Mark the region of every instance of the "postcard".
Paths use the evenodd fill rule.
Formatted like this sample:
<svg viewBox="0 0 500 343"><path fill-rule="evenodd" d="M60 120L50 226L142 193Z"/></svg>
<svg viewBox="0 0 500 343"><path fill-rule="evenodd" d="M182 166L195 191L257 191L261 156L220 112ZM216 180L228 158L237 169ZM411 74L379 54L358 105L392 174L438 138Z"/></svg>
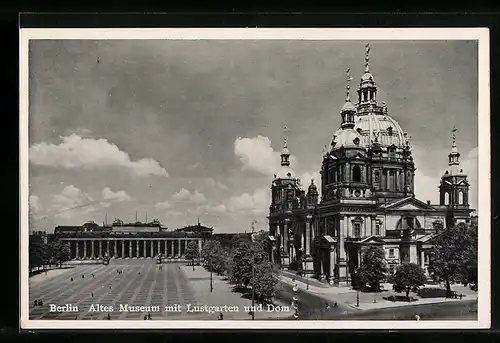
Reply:
<svg viewBox="0 0 500 343"><path fill-rule="evenodd" d="M490 328L490 178L489 31L483 28L368 29L218 29L214 28L124 29L20 29L20 60L21 328L108 329L138 328L269 329L373 329Z"/></svg>

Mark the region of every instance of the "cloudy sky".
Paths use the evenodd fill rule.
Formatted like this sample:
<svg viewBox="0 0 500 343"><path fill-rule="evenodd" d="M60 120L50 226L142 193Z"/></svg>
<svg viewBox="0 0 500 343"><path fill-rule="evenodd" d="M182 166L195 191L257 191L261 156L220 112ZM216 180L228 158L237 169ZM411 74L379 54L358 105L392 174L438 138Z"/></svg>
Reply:
<svg viewBox="0 0 500 343"><path fill-rule="evenodd" d="M258 229L266 227L266 214L269 204L269 189L272 176L279 168L279 153L283 140L283 125L287 126L293 167L307 185L312 177L317 180L323 146L329 143L340 122L339 112L345 99L345 70L350 67L356 87L364 68L364 41L223 41L105 40L97 41L67 40L30 42L29 65L29 117L30 199L31 221L34 228L52 231L55 225L79 225L90 219L102 224L106 216L134 222L137 211L139 220L158 218L164 225L173 228L196 223L199 216L202 224L213 226L217 232L241 232L250 228L254 219ZM371 42L371 68L379 89L378 100L387 102L389 112L411 136L416 167L416 193L418 198L437 203L439 178L446 166L451 144L451 130L456 124L462 164L470 176L472 207L477 205L477 43L462 41L430 42L378 42Z"/></svg>

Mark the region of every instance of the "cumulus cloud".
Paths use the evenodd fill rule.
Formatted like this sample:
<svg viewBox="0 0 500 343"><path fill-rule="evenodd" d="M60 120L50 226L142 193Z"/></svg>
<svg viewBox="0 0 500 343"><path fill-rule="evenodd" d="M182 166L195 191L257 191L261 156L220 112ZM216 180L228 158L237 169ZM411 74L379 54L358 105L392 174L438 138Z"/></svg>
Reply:
<svg viewBox="0 0 500 343"><path fill-rule="evenodd" d="M128 153L121 150L115 145L102 138L101 139L83 138L77 134L62 137L62 141L59 145L42 142L31 146L29 152L30 160L33 164L70 169L82 168L83 169L94 169L101 168L118 167L129 172L134 176L143 177L152 175L156 176L167 177L168 175L167 171L155 160L148 158L132 161Z"/></svg>
<svg viewBox="0 0 500 343"><path fill-rule="evenodd" d="M223 190L227 190L228 188L226 185L219 181L214 180L216 179L211 178L207 178L206 180L206 184L210 187L215 188L219 188Z"/></svg>
<svg viewBox="0 0 500 343"><path fill-rule="evenodd" d="M311 184L311 180L314 180L314 182L318 188L318 192L320 190L321 178L321 176L318 171L309 171L303 173L299 176L302 184L306 189Z"/></svg>
<svg viewBox="0 0 500 343"><path fill-rule="evenodd" d="M122 190L115 192L108 187L105 187L102 192L102 198L106 200L109 200L115 202L119 202L128 201L132 200L132 197L123 190ZM108 207L111 205L111 202L106 202L102 203L103 206Z"/></svg>
<svg viewBox="0 0 500 343"><path fill-rule="evenodd" d="M83 212L87 213L92 211L96 209L95 205L96 201L89 195L85 193L78 188L72 185L68 185L58 194L53 195L51 201L50 207L53 212L55 212L55 216L67 218L72 216L76 211L81 213Z"/></svg>
<svg viewBox="0 0 500 343"><path fill-rule="evenodd" d="M242 212L256 214L263 214L267 213L270 203L270 190L266 187L257 189L251 193L244 193L240 195L234 196L229 199L227 205L228 209L232 212Z"/></svg>
<svg viewBox="0 0 500 343"><path fill-rule="evenodd" d="M159 210L164 210L169 209L173 206L172 205L169 201L163 201L165 202L160 202L155 204L155 208Z"/></svg>
<svg viewBox="0 0 500 343"><path fill-rule="evenodd" d="M172 197L173 200L180 202L199 203L197 204L202 203L206 201L207 200L204 195L197 190L195 190L193 194L188 190L184 188L182 188L179 192L175 193Z"/></svg>
<svg viewBox="0 0 500 343"><path fill-rule="evenodd" d="M237 138L234 143L234 153L239 158L242 163L242 169L255 171L268 176L275 174L280 169L280 151L276 151L272 148L270 138L260 135L253 138ZM291 155L290 160L292 167L296 167L296 158Z"/></svg>
<svg viewBox="0 0 500 343"><path fill-rule="evenodd" d="M209 204L207 205L201 206L196 210L201 214L210 215L214 215L218 216L219 215L224 214L228 211L227 210L226 206L223 204L219 204L213 205Z"/></svg>
<svg viewBox="0 0 500 343"><path fill-rule="evenodd" d="M116 192L112 191L109 187L105 187L102 192L102 196L104 200L105 199L110 200L110 199L115 200L120 202L123 201L127 201L132 199L130 195L128 194L123 190L118 191Z"/></svg>

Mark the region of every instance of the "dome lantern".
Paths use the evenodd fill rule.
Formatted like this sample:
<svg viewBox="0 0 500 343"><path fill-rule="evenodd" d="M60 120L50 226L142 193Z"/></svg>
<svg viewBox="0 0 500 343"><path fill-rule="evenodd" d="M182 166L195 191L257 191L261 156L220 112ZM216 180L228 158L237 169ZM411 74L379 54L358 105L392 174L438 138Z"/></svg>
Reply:
<svg viewBox="0 0 500 343"><path fill-rule="evenodd" d="M364 73L361 78L359 87L358 92L358 104L375 103L376 99L377 88L375 83L374 78L370 70L370 54L371 48L369 44L366 44L365 49L365 69Z"/></svg>
<svg viewBox="0 0 500 343"><path fill-rule="evenodd" d="M350 69L349 67L346 72L346 101L341 111L341 128L346 129L350 128L352 129L355 125L355 116L356 112L355 108L350 99L350 83L353 78L349 75Z"/></svg>

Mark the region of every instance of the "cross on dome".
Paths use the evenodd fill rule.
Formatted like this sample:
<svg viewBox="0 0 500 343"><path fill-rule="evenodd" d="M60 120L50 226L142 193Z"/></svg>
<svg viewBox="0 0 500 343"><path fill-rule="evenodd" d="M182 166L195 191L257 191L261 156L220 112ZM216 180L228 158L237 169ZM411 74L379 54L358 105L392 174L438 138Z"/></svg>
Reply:
<svg viewBox="0 0 500 343"><path fill-rule="evenodd" d="M365 73L368 73L369 71L369 61L370 57L369 55L371 48L368 42L365 47Z"/></svg>
<svg viewBox="0 0 500 343"><path fill-rule="evenodd" d="M346 71L346 102L350 102L350 83L353 79L353 78L350 74L350 69L349 67Z"/></svg>

